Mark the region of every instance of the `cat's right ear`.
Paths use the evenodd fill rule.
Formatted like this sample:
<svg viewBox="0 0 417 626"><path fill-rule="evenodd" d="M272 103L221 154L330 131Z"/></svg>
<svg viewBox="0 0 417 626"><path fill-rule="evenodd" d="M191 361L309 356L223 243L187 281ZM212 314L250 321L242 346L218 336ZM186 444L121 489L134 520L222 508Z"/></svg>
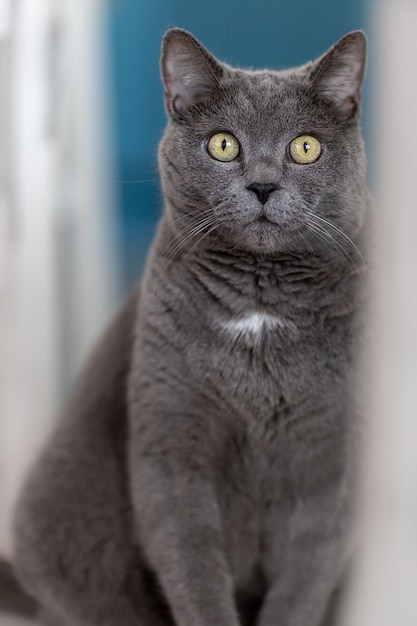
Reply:
<svg viewBox="0 0 417 626"><path fill-rule="evenodd" d="M208 99L213 95L224 72L223 66L188 32L178 28L174 28L167 31L163 40L161 62L161 70L165 93L165 100L168 113L173 117L181 116L197 104Z"/></svg>
<svg viewBox="0 0 417 626"><path fill-rule="evenodd" d="M361 89L365 74L367 42L364 33L360 31L355 31L346 35L313 65L312 78L313 84L319 96L331 103L342 116L346 118L352 117L359 108L361 100Z"/></svg>

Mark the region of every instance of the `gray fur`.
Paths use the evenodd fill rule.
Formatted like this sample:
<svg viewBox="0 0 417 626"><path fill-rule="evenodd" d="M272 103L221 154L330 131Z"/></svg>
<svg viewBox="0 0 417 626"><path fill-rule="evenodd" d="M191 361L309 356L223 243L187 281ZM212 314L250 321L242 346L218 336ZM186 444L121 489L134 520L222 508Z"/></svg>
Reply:
<svg viewBox="0 0 417 626"><path fill-rule="evenodd" d="M317 62L285 72L236 70L220 63L186 32L172 28L163 39L162 70L169 121L159 152L165 209L138 296L133 296L94 354L62 422L28 482L16 516L16 562L21 581L42 606L45 623L60 626L233 626L320 626L332 623L331 604L346 567L349 501L354 473L354 437L359 414L355 397L358 351L362 340L369 211L363 145L358 122L365 61L365 37L351 32ZM323 154L313 165L297 165L287 155L288 142L303 133L313 134L322 141ZM231 131L241 143L239 158L227 163L214 160L205 149L209 136L218 131ZM272 183L276 188L264 206L248 187L253 183Z"/></svg>

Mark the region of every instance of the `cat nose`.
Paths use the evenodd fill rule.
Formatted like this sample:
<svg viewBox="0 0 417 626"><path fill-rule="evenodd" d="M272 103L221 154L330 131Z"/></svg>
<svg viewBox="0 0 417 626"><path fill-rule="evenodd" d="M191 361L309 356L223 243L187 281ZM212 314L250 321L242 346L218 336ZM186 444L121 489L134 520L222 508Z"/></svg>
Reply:
<svg viewBox="0 0 417 626"><path fill-rule="evenodd" d="M254 182L247 186L247 189L254 192L263 206L268 200L270 194L275 191L280 187L276 184L272 183L262 183Z"/></svg>

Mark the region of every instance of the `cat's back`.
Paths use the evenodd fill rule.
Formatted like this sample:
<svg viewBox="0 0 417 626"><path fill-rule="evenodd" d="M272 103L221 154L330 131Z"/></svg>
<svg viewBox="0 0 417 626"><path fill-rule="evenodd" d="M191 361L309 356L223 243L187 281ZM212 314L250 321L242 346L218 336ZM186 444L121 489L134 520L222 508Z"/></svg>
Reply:
<svg viewBox="0 0 417 626"><path fill-rule="evenodd" d="M40 600L43 596L43 585L49 576L58 583L59 577L70 577L79 584L87 574L83 558L90 558L92 551L97 550L97 558L103 544L108 552L109 576L115 576L117 585L118 566L127 556L126 539L129 535L129 507L125 466L127 429L126 382L131 355L133 327L138 297L135 291L129 298L91 355L73 395L50 441L30 475L18 505L16 517L16 567L20 578L28 590Z"/></svg>

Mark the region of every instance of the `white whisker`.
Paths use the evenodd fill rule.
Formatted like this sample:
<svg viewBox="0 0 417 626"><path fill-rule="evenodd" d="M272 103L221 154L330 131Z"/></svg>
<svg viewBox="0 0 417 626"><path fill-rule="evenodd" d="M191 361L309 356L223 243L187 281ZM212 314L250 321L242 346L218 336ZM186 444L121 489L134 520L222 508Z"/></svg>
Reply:
<svg viewBox="0 0 417 626"><path fill-rule="evenodd" d="M186 256L187 257L191 255L195 247L200 244L203 240L221 225L221 222L217 222L219 223L214 224L212 228L210 229L199 238L193 245L187 253Z"/></svg>
<svg viewBox="0 0 417 626"><path fill-rule="evenodd" d="M314 214L310 211L308 211L307 214L322 222L331 228L340 235L350 244L361 260L364 264L364 259L361 252L357 246L341 229L331 222L318 215Z"/></svg>
<svg viewBox="0 0 417 626"><path fill-rule="evenodd" d="M354 265L357 266L354 260L348 252L339 241L336 240L328 231L328 230L316 222L313 218L315 217L313 213L308 218L304 219L306 224L310 229L313 232L323 240L331 244L334 249L339 252Z"/></svg>
<svg viewBox="0 0 417 626"><path fill-rule="evenodd" d="M211 226L213 222L213 216L209 216L197 220L193 227L190 231L186 233L184 237L179 241L175 240L170 243L165 252L165 256L168 263L184 246L189 240L196 236L206 228Z"/></svg>

